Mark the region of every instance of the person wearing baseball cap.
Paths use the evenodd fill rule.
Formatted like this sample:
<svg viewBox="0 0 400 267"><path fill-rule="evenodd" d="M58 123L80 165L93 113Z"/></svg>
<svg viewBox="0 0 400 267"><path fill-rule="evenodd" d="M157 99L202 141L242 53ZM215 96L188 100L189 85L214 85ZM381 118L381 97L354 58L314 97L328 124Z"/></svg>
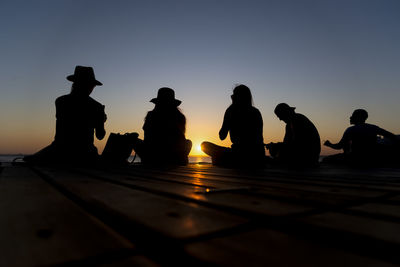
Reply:
<svg viewBox="0 0 400 267"><path fill-rule="evenodd" d="M266 146L275 162L291 166L302 167L308 167L318 165L320 150L321 150L320 137L318 131L312 122L307 117L302 114L295 112L295 107L291 107L286 103L280 103L275 108L274 112L278 118L286 123L285 134L283 141L279 143L268 143Z"/></svg>

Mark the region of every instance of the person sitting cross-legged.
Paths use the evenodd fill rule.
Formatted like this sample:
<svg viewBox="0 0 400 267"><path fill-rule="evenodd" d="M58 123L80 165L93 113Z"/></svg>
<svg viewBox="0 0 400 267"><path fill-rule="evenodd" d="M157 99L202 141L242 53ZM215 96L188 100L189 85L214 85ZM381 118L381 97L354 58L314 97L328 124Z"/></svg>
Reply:
<svg viewBox="0 0 400 267"><path fill-rule="evenodd" d="M344 163L362 165L369 165L375 163L389 161L394 161L399 158L398 142L398 138L392 133L372 124L366 123L368 116L367 110L361 109L356 109L352 114L350 118L350 124L354 125L346 129L341 139L338 143L332 143L328 140L323 144L326 146L338 150L342 149L343 153L328 156L324 158L323 162L328 163ZM391 145L383 145L379 144L379 136L382 136L390 140Z"/></svg>
<svg viewBox="0 0 400 267"><path fill-rule="evenodd" d="M266 159L263 141L263 122L261 114L258 109L253 106L252 101L252 97L250 89L244 85L239 85L234 88L232 97L232 103L228 108L225 113L222 126L219 132L219 136L221 140L225 139L229 132L232 143L231 148L219 146L210 142L203 142L201 145L202 151L211 156L213 164L228 167L260 167L264 166Z"/></svg>
<svg viewBox="0 0 400 267"><path fill-rule="evenodd" d="M76 66L74 74L67 77L67 80L73 82L70 94L64 95L57 98L55 102L56 108L56 131L54 141L48 146L33 155L24 156L24 161L35 163L67 163L92 164L97 162L99 158L97 149L94 145L94 135L101 141L106 134L104 126L107 119L104 109L106 107L89 96L96 86L102 85L102 83L96 80L92 67Z"/></svg>
<svg viewBox="0 0 400 267"><path fill-rule="evenodd" d="M154 110L148 112L143 126L144 134L144 140L137 138L133 141L132 146L134 150L138 155L143 163L153 165L186 165L188 162L188 155L192 146L192 142L185 138L186 122L186 118L178 107L182 101L175 99L175 91L171 88L163 87L158 90L157 98L153 98L150 102L155 104Z"/></svg>

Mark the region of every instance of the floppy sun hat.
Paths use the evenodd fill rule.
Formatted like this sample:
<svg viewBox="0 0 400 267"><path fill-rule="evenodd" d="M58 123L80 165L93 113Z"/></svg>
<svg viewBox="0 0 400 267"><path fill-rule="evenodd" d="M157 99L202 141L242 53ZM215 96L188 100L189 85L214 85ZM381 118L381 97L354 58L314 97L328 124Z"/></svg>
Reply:
<svg viewBox="0 0 400 267"><path fill-rule="evenodd" d="M176 105L174 106L178 106L182 103L180 102L182 101L175 99L175 93L173 89L167 87L163 87L158 90L157 97L150 100L150 102L154 103L155 104L166 103L164 104L170 103Z"/></svg>

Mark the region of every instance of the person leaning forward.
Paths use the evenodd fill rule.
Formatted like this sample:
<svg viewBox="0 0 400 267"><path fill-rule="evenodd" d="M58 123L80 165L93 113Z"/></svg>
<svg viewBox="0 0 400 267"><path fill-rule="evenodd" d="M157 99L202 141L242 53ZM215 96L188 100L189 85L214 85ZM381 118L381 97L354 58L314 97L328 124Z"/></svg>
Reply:
<svg viewBox="0 0 400 267"><path fill-rule="evenodd" d="M274 111L278 118L286 123L284 141L279 143L268 143L266 146L275 162L282 164L287 164L293 166L304 167L317 165L319 160L319 156L321 148L320 137L318 131L312 122L307 117L300 113L296 113L294 108L285 103L281 103L276 106Z"/></svg>

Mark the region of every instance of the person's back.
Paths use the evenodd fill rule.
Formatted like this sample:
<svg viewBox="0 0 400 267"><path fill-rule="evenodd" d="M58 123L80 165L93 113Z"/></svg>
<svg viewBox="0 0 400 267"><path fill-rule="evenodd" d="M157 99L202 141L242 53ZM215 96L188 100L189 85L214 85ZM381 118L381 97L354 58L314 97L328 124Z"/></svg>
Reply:
<svg viewBox="0 0 400 267"><path fill-rule="evenodd" d="M395 135L375 125L366 123L368 116L368 112L363 109L355 109L350 118L350 122L353 126L346 129L341 139L338 143L331 143L328 139L324 144L324 145L334 149L343 149L343 153L329 156L324 159L324 162L331 163L347 163L360 165L368 165L380 162L392 161L398 158L396 154L398 140ZM383 136L394 141L394 145L387 147L378 145L378 136Z"/></svg>
<svg viewBox="0 0 400 267"><path fill-rule="evenodd" d="M175 99L175 94L172 88L163 87L158 90L157 98L153 98L150 102L155 103L155 108L147 113L143 127L144 133L144 140L136 139L133 143L133 148L140 158L142 162L146 164L161 165L169 164L176 165L184 165L188 163L188 155L191 149L192 143L185 138L186 119L178 107L182 101Z"/></svg>
<svg viewBox="0 0 400 267"><path fill-rule="evenodd" d="M94 145L94 133L99 140L104 139L105 133L104 124L107 118L102 105L89 96L96 86L103 84L95 79L93 68L81 66L76 66L74 74L67 76L67 80L73 82L70 94L62 96L56 99L56 132L54 140L51 144L33 155L23 158L27 161L36 162L67 162L92 163L98 161L98 155L96 147Z"/></svg>
<svg viewBox="0 0 400 267"><path fill-rule="evenodd" d="M354 125L346 129L344 136L345 140L348 142L350 150L348 153L359 154L357 155L362 155L367 152L367 153L371 153L371 152L376 150L377 143L377 139L381 129L378 126L366 123L362 123L360 124Z"/></svg>
<svg viewBox="0 0 400 267"><path fill-rule="evenodd" d="M94 130L104 123L104 106L99 103L90 97L79 97L72 94L57 97L56 104L56 128L55 143L58 145L70 150L94 150Z"/></svg>
<svg viewBox="0 0 400 267"><path fill-rule="evenodd" d="M284 140L285 143L287 141L289 145L293 147L293 152L296 153L299 158L299 160L303 158L307 161L308 160L317 162L321 150L320 139L319 133L313 123L304 115L299 113L295 113L293 118L291 122L287 125L286 130L290 132L292 136L292 140Z"/></svg>
<svg viewBox="0 0 400 267"><path fill-rule="evenodd" d="M241 150L245 148L252 149L263 148L263 124L261 114L258 109L252 106L243 108L239 108L232 105L227 110L225 114L224 122L229 130L230 137L232 144L232 149L236 149Z"/></svg>
<svg viewBox="0 0 400 267"><path fill-rule="evenodd" d="M163 151L167 151L170 156L175 157L180 153L182 144L184 144L186 140L185 135L185 128L186 120L183 114L177 109L171 110L155 110L148 112L143 128L144 132L144 143L154 158L159 156L164 159Z"/></svg>
<svg viewBox="0 0 400 267"><path fill-rule="evenodd" d="M261 114L258 109L253 106L251 91L246 85L238 85L233 89L232 103L228 108L225 113L222 126L219 132L219 136L221 140L225 139L229 133L232 144L231 148L223 147L210 142L203 142L201 146L203 151L212 157L213 164L234 167L262 167L265 163L265 152L263 140L263 122Z"/></svg>
<svg viewBox="0 0 400 267"><path fill-rule="evenodd" d="M273 143L268 144L267 147L270 151L271 156L273 157L275 162L296 166L313 166L318 164L321 147L320 142L320 137L318 131L312 122L305 116L294 111L296 107L291 107L285 103L281 103L276 106L274 111L278 118L286 123L285 134L283 142L277 144Z"/></svg>

